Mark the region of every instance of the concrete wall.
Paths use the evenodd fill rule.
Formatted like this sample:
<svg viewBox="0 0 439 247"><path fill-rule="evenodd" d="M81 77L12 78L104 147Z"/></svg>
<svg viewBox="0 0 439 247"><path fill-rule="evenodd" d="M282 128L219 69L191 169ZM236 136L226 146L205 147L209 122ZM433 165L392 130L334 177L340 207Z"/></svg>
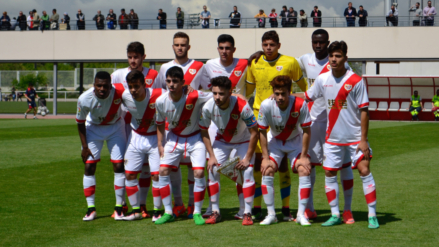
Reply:
<svg viewBox="0 0 439 247"><path fill-rule="evenodd" d="M173 59L174 55L171 48L172 38L176 30L139 30L75 31L48 31L2 32L2 40L7 41L0 51L0 62L51 61L65 62L106 61L126 61L126 47L129 42L136 41L142 42L146 48L147 59L153 61ZM349 47L348 55L351 60L366 60L370 61L385 60L439 60L439 49L434 41L439 39L439 28L435 27L373 27L357 28L325 28L330 34L330 41L345 40ZM218 56L216 49L217 45L216 40L220 34L227 33L234 36L237 49L235 57L246 58L255 51L261 49L261 38L264 32L271 29L234 29L182 30L190 35L192 47L189 54L191 58L200 59L210 59ZM284 54L297 57L305 53L312 52L310 39L313 28L295 28L285 29L279 28L275 30L279 33L282 45L280 51Z"/></svg>

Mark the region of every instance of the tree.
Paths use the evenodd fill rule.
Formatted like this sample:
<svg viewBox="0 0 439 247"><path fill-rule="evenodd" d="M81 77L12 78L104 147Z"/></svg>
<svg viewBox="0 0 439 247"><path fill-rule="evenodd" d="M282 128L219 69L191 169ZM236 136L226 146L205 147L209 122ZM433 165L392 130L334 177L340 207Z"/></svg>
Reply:
<svg viewBox="0 0 439 247"><path fill-rule="evenodd" d="M16 89L21 90L26 90L30 82L31 83L33 84L35 88L38 88L40 86L46 87L47 83L48 85L48 80L46 76L43 74L39 74L37 75L33 73L31 73L26 75L25 75L20 78L20 81L17 81L15 78L12 82L12 84Z"/></svg>

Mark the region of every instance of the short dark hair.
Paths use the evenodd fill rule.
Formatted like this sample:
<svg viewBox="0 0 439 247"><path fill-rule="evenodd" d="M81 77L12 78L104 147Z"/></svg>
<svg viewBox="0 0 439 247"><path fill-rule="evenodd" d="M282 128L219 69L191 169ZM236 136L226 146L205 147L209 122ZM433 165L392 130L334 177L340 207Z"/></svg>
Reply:
<svg viewBox="0 0 439 247"><path fill-rule="evenodd" d="M108 72L104 71L100 71L98 72L97 72L95 76L95 80L98 79L105 80L109 80L111 83L111 76Z"/></svg>
<svg viewBox="0 0 439 247"><path fill-rule="evenodd" d="M174 34L173 39L180 38L186 38L188 42L189 45L190 40L188 35L186 33L182 32L178 32Z"/></svg>
<svg viewBox="0 0 439 247"><path fill-rule="evenodd" d="M166 73L166 79L169 75L169 77L174 78L179 78L177 79L183 80L184 78L184 74L182 68L181 68L177 66L172 66L174 67L169 68Z"/></svg>
<svg viewBox="0 0 439 247"><path fill-rule="evenodd" d="M328 48L328 53L330 54L334 52L334 51L341 50L345 57L347 54L348 47L346 43L342 40L343 41L335 41L330 44Z"/></svg>
<svg viewBox="0 0 439 247"><path fill-rule="evenodd" d="M284 8L286 9L288 7L285 5L281 7Z"/></svg>
<svg viewBox="0 0 439 247"><path fill-rule="evenodd" d="M52 10L55 12L58 10L54 9Z"/></svg>
<svg viewBox="0 0 439 247"><path fill-rule="evenodd" d="M223 34L219 36L217 40L219 46L220 43L230 42L232 45L232 47L235 47L235 43L234 39L231 35L225 34Z"/></svg>
<svg viewBox="0 0 439 247"><path fill-rule="evenodd" d="M232 86L232 83L228 77L224 76L220 76L211 79L211 83L212 87L216 86L219 87L227 89L225 90L230 90Z"/></svg>
<svg viewBox="0 0 439 247"><path fill-rule="evenodd" d="M276 89L284 88L284 87L288 89L288 91L291 91L292 85L292 81L290 77L289 76L281 75L280 76L276 76L270 83L273 88L273 92Z"/></svg>
<svg viewBox="0 0 439 247"><path fill-rule="evenodd" d="M125 9L123 8L120 10L125 12Z"/></svg>
<svg viewBox="0 0 439 247"><path fill-rule="evenodd" d="M145 53L144 45L142 43L135 41L130 43L127 48L127 53L129 52L133 52L137 54L139 54L143 56Z"/></svg>
<svg viewBox="0 0 439 247"><path fill-rule="evenodd" d="M324 29L319 29L315 30L312 34L312 36L317 35L326 35L328 38L329 40L329 33Z"/></svg>
<svg viewBox="0 0 439 247"><path fill-rule="evenodd" d="M263 34L262 38L262 42L264 42L266 40L271 40L279 44L279 36L276 31L272 30L273 31L268 31Z"/></svg>
<svg viewBox="0 0 439 247"><path fill-rule="evenodd" d="M140 81L142 85L145 83L144 77L143 73L137 70L132 70L131 73L130 71L126 77L127 84L128 83L135 83L139 81Z"/></svg>
<svg viewBox="0 0 439 247"><path fill-rule="evenodd" d="M163 10L161 8L158 10Z"/></svg>

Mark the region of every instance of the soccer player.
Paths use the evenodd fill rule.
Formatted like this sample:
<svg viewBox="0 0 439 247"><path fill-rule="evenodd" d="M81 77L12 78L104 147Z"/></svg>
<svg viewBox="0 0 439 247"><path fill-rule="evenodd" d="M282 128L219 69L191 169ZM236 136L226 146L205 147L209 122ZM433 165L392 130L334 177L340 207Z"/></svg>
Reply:
<svg viewBox="0 0 439 247"><path fill-rule="evenodd" d="M320 166L323 161L323 146L325 142L325 135L327 120L325 101L323 98L319 98L314 101L308 103L308 106L312 122L311 129L312 135L311 135L309 155L313 168L311 172L311 192L305 215L309 219L314 219L318 216L314 209L313 200L313 192L316 176L316 171L315 166ZM301 68L308 82L309 87L312 87L314 82L318 75L328 72L331 70L328 57L329 35L327 31L323 29L316 29L312 35L312 46L314 53L309 53L302 56L298 59ZM340 178L342 182L344 193L344 206L343 221L347 224L352 224L355 222L352 215L351 206L353 191L353 173L349 165L340 170ZM347 69L351 69L347 63L345 65Z"/></svg>
<svg viewBox="0 0 439 247"><path fill-rule="evenodd" d="M253 106L254 115L258 116L260 105L264 100L273 95L272 87L270 83L273 78L279 75L287 75L300 87L302 91L306 91L307 87L306 81L303 77L299 64L295 58L280 54L279 51L281 45L278 34L274 31L267 31L262 37L262 48L265 55L257 61L253 60L248 70L247 75L246 94L248 98L252 95L256 88L255 98ZM284 158L279 168L279 173L282 203L282 211L285 221L293 221L294 219L291 215L289 208L289 204L291 188L291 180L287 158ZM254 208L252 213L255 218L262 219L261 208L261 184L262 176L260 169L262 158L260 143L259 141L256 150L256 155L254 173L256 184L256 188L254 204Z"/></svg>
<svg viewBox="0 0 439 247"><path fill-rule="evenodd" d="M121 83L125 89L129 90L128 84L126 80L127 75L132 71L136 70L142 72L144 76L145 86L147 88L157 88L155 82L158 75L157 71L149 68L143 67L143 62L146 57L144 46L141 42L131 42L127 48L127 55L129 67L117 70L111 74L113 84ZM139 181L140 193L140 206L142 213L143 218L150 217L146 208L146 200L147 196L151 183L151 177L150 173L149 166L145 164L140 175ZM128 137L131 133L131 113L127 110L124 104L122 107L125 124L126 136Z"/></svg>
<svg viewBox="0 0 439 247"><path fill-rule="evenodd" d="M277 76L270 81L275 100L267 99L262 102L259 109L258 124L260 131L260 140L262 151L263 160L261 165L262 179L262 192L267 208L268 214L260 224L267 225L277 223L274 202L274 173L279 169L279 165L286 154L290 162L293 172L299 174L299 204L296 222L304 226L311 226L308 220L304 215L305 209L309 197L311 184L310 176L311 164L308 155L308 150L311 132L309 127L311 122L306 102L301 98L290 95L292 84L291 79L287 76ZM303 137L299 128L300 126L303 132Z"/></svg>
<svg viewBox="0 0 439 247"><path fill-rule="evenodd" d="M242 225L253 225L251 213L255 189L254 177L253 176L254 151L258 138L257 124L251 108L245 100L232 95L232 82L227 76L216 77L211 80L213 97L203 106L200 124L201 130L201 135L209 155L208 165L207 169L209 173L209 182L208 189L213 213L206 222L208 224L215 224L221 220L219 205L220 187L220 175L217 170L229 157L240 156L240 161L236 166L236 168L243 171L243 185L240 187L242 191L245 203L239 207L244 208ZM212 121L218 128L216 136L212 146L208 130ZM232 150L236 150L235 154L231 155Z"/></svg>
<svg viewBox="0 0 439 247"><path fill-rule="evenodd" d="M357 168L360 174L363 184L363 188L369 211L369 227L374 229L379 227L376 215L376 196L375 183L369 168L372 155L372 151L369 146L367 137L368 133L369 118L368 109L369 102L366 87L361 77L351 71L346 69L345 64L347 60L347 44L343 41L335 41L329 45L328 49L331 72L322 74L316 78L313 86L304 94L309 102L321 97L325 100L325 105L328 117L324 149L325 159L322 166L325 170L325 188L328 201L331 208L332 217L321 226L330 226L337 225L342 223L338 205L338 194L339 189L337 179L337 172L346 166L352 166L353 169Z"/></svg>
<svg viewBox="0 0 439 247"><path fill-rule="evenodd" d="M125 172L126 178L125 187L133 212L129 215L124 217L124 220L132 220L141 219L146 211L145 204L146 197L141 200L139 189L146 187L143 183L151 183L151 178L137 180L137 174L145 172L144 166L149 167L147 172L152 176L153 184L153 198L154 206L153 223L160 217L161 199L159 193L159 171L160 161L157 143L157 128L155 124L155 105L157 98L163 94L165 90L161 88L154 89L146 88L146 84L143 73L137 70L133 70L127 75L126 79L129 89L124 91L122 97L123 103L132 115L131 122L132 131L128 141L127 150L125 154Z"/></svg>
<svg viewBox="0 0 439 247"><path fill-rule="evenodd" d="M169 68L176 66L182 68L184 75L185 84L190 88L197 90L200 88L201 82L201 75L203 74L204 64L201 62L188 58L188 51L191 49L189 36L183 32L178 32L174 34L172 48L175 55L175 59L161 66L157 80L157 86L166 89L167 85L166 80L166 73ZM193 172L189 169L192 168L190 159L187 157L180 160L180 165L186 165L188 168L188 176L189 198L188 206L186 209L183 203L181 188L182 179L180 166L178 170L171 173L171 178L174 200L174 214L177 218L186 211L189 219L193 217L194 201L194 181ZM168 131L167 127L165 131Z"/></svg>
<svg viewBox="0 0 439 247"><path fill-rule="evenodd" d="M222 34L217 38L219 58L208 60L204 66L204 68L201 80L201 87L204 89L211 89L211 79L221 76L225 76L229 78L232 83L232 92L241 95L245 97L245 84L247 68L247 60L243 59L234 58L233 55L236 50L234 38L230 35L226 34ZM239 211L234 217L238 219L242 219L244 214L244 198L241 185L237 184L238 196L241 207ZM214 123L208 129L212 145L218 129ZM212 213L211 203L203 215L203 217L209 217Z"/></svg>
<svg viewBox="0 0 439 247"><path fill-rule="evenodd" d="M32 119L37 119L36 115L37 113L37 108L35 100L36 97L39 98L32 83L29 83L25 93L24 96L26 97L28 105L28 109L27 110L24 114L25 120L27 117L27 113L29 113L33 108L34 114L34 118Z"/></svg>
<svg viewBox="0 0 439 247"><path fill-rule="evenodd" d="M122 96L124 89L121 84L116 84L112 86L110 74L104 71L101 71L96 74L93 86L78 98L76 120L82 147L81 157L85 165L85 171L83 180L84 192L88 206L88 210L83 219L85 221L93 220L96 216L95 201L95 191L96 183L95 172L97 164L100 160L100 156L104 141L106 141L113 165L114 175L114 186L116 197L116 205L114 215L114 220L123 220L124 215L122 207L125 191L125 178L123 160L123 154L125 153L126 139L123 120L121 118L121 110Z"/></svg>
<svg viewBox="0 0 439 247"><path fill-rule="evenodd" d="M199 117L200 111L204 104L212 97L212 93L206 93L196 90L188 94L184 94L184 85L185 83L183 70L176 66L169 69L166 73L166 84L169 91L157 99L156 104L156 121L158 129L158 146L161 160L159 180L160 194L165 208L165 212L163 216L154 223L157 224L163 224L174 220L171 196L171 179L170 177L171 169L178 169L180 163L180 159L189 157L192 164L192 168L195 179L194 194L194 205L193 218L196 225L203 225L205 222L201 214L201 209L204 198L206 183L204 176L204 170L206 159L206 149L200 136ZM168 127L169 131L165 147L163 147L163 139L165 132L165 120L169 123Z"/></svg>
<svg viewBox="0 0 439 247"><path fill-rule="evenodd" d="M436 95L433 96L432 101L432 112L435 118L435 121L439 121L439 90L438 88Z"/></svg>

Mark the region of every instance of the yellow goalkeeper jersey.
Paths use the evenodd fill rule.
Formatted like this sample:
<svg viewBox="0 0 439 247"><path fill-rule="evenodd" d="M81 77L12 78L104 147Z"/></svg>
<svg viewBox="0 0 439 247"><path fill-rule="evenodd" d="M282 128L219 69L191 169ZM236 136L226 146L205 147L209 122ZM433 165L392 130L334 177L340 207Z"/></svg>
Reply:
<svg viewBox="0 0 439 247"><path fill-rule="evenodd" d="M289 76L300 88L304 92L307 90L308 86L306 81L303 76L302 71L299 64L295 58L285 55L279 54L278 58L272 61L267 61L264 56L259 59L257 63L253 59L251 67L248 68L247 75L247 83L255 84L256 88L255 99L253 106L254 109L259 109L262 102L274 93L270 84L270 83L275 76L284 75Z"/></svg>

